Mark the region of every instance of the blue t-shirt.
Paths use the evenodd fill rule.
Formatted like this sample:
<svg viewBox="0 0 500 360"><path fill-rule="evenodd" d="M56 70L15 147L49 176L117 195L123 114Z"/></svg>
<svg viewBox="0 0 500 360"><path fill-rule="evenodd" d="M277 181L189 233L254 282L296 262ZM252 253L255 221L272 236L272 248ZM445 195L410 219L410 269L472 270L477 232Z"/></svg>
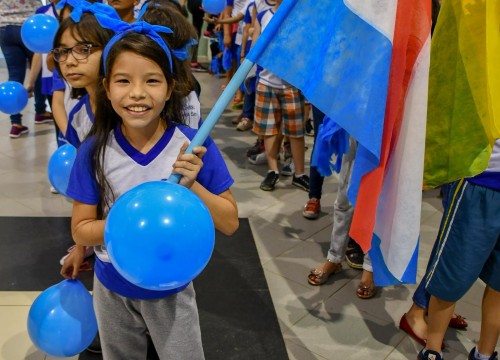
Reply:
<svg viewBox="0 0 500 360"><path fill-rule="evenodd" d="M94 115L91 108L90 104L89 95L87 94L80 99L78 101L68 115L68 124L66 132L65 137L69 143L78 148L89 133L94 121Z"/></svg>
<svg viewBox="0 0 500 360"><path fill-rule="evenodd" d="M197 131L182 125L173 125L168 127L164 134L147 154L137 151L125 138L119 127L112 131L106 149L106 155L103 162L104 174L116 198L141 183L166 179L170 176L173 164L176 160L180 149L184 142L190 142ZM99 188L92 164L93 138L89 138L83 142L78 151L73 167L67 191L69 197L82 203L93 205L97 205L101 198ZM95 274L105 287L125 297L139 299L156 299L168 296L182 290L185 286L180 288L166 291L159 291L149 290L136 286L125 279L119 274L110 261L105 245L94 247L97 257L95 268ZM219 194L229 189L234 181L229 172L222 156L212 139L208 138L203 145L208 149L203 158L203 165L196 180L209 191L214 194ZM105 218L110 209L104 209Z"/></svg>

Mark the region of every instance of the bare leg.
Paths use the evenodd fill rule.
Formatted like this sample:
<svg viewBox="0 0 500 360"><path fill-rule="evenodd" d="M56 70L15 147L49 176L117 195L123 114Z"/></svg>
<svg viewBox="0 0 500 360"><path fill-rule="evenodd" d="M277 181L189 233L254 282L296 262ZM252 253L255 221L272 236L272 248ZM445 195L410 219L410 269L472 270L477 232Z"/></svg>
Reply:
<svg viewBox="0 0 500 360"><path fill-rule="evenodd" d="M290 138L290 144L291 148L292 156L295 166L295 170L296 174L304 174L305 141L303 136L299 138Z"/></svg>
<svg viewBox="0 0 500 360"><path fill-rule="evenodd" d="M491 355L494 351L500 335L500 292L496 291L489 287L486 287L484 292L482 306L482 316L480 337L477 348L480 353L484 355Z"/></svg>
<svg viewBox="0 0 500 360"><path fill-rule="evenodd" d="M426 314L428 310L420 307L413 303L410 309L405 315L407 321L414 333L419 337L423 339L427 339L427 323L425 319Z"/></svg>
<svg viewBox="0 0 500 360"><path fill-rule="evenodd" d="M264 141L265 151L268 163L269 169L278 172L278 163L277 158L279 151L282 139L282 135L278 134L279 135L265 136Z"/></svg>
<svg viewBox="0 0 500 360"><path fill-rule="evenodd" d="M450 320L453 315L455 306L455 302L448 302L431 295L428 312L428 325L427 344L426 349L438 352L441 352L442 343Z"/></svg>

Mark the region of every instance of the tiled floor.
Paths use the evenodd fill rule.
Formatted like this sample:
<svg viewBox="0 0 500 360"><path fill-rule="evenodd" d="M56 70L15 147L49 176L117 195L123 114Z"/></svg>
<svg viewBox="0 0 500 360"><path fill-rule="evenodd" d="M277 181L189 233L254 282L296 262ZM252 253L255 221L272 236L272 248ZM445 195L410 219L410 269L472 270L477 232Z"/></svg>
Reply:
<svg viewBox="0 0 500 360"><path fill-rule="evenodd" d="M324 286L314 287L307 285L306 278L309 269L323 261L329 242L332 220L332 207L336 190L336 180L332 177L324 183L323 214L317 221L308 221L301 216L301 209L307 198L306 192L291 186L290 179L283 178L274 192L259 191L259 185L267 167L248 164L244 155L245 150L255 141L253 135L236 131L231 121L239 112L227 109L211 134L225 155L229 167L236 180L233 190L239 206L240 216L249 218L262 263L280 322L290 358L299 360L322 359L414 359L420 347L397 327L401 315L409 308L414 285L384 288L375 299L360 300L354 295L360 272L347 268ZM71 203L61 196L50 194L46 170L48 159L56 147L52 125L34 125L31 101L24 112L25 124L30 127L29 135L16 140L8 138L9 124L8 116L0 113L0 216L70 216ZM48 359L31 344L26 329L27 312L38 292L0 292L0 359L10 360L27 359L31 360ZM457 311L466 317L469 323L469 330L464 332L449 330L446 338L447 348L445 352L446 359L464 359L479 335L481 298L484 285L478 282L457 306ZM422 236L419 265L421 277L439 224L441 214L440 201L434 192L424 193L421 224ZM221 92L220 87L224 80L213 78L207 74L196 74L202 85L202 106L205 116ZM0 82L8 80L5 68L0 64ZM305 156L309 158L313 138L306 137L309 149Z"/></svg>

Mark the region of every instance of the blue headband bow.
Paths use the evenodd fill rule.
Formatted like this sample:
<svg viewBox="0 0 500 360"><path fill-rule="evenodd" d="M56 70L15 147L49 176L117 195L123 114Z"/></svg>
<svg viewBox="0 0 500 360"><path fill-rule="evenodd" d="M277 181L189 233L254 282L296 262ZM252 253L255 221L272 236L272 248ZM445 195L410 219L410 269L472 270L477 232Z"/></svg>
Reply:
<svg viewBox="0 0 500 360"><path fill-rule="evenodd" d="M160 33L172 34L173 32L170 28L157 25L152 25L143 21L130 24L125 22L121 22L116 25L113 30L117 33L108 43L104 49L102 56L104 72L106 75L106 60L111 48L114 44L128 33L133 32L143 34L156 42L165 52L169 61L170 71L173 72L171 53L170 49L159 34Z"/></svg>
<svg viewBox="0 0 500 360"><path fill-rule="evenodd" d="M84 0L62 0L58 3L57 8L61 8L67 4L73 7L73 10L70 14L70 16L74 22L79 23L84 12L93 14L99 23L102 27L108 29L112 29L116 26L116 22L121 20L121 18L113 7L100 3L90 3Z"/></svg>

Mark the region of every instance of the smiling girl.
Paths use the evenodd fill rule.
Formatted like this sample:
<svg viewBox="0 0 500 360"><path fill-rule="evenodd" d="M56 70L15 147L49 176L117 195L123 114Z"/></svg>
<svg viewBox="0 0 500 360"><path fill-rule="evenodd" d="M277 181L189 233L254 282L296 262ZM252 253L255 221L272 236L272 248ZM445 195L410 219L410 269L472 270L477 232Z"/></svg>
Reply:
<svg viewBox="0 0 500 360"><path fill-rule="evenodd" d="M201 146L194 147L193 154L185 154L185 149L197 131L181 125L181 98L174 88L174 74L179 63L165 40L169 35L159 35L151 25L141 22L130 26L111 40L103 52L105 77L97 95L95 122L89 137L80 147L74 165L67 194L74 199L72 222L73 238L78 245L96 247L94 290L94 303L99 327L104 359L145 358L147 350L146 332L150 333L159 357L163 359L204 359L194 290L191 283L173 290L156 291L140 288L124 279L111 264L104 244L104 227L106 217L117 198L126 191L144 182L168 178L171 173L183 175L179 183L197 194L209 209L217 229L228 236L238 229L238 214L236 204L230 190L233 180L216 145L210 138Z"/></svg>

